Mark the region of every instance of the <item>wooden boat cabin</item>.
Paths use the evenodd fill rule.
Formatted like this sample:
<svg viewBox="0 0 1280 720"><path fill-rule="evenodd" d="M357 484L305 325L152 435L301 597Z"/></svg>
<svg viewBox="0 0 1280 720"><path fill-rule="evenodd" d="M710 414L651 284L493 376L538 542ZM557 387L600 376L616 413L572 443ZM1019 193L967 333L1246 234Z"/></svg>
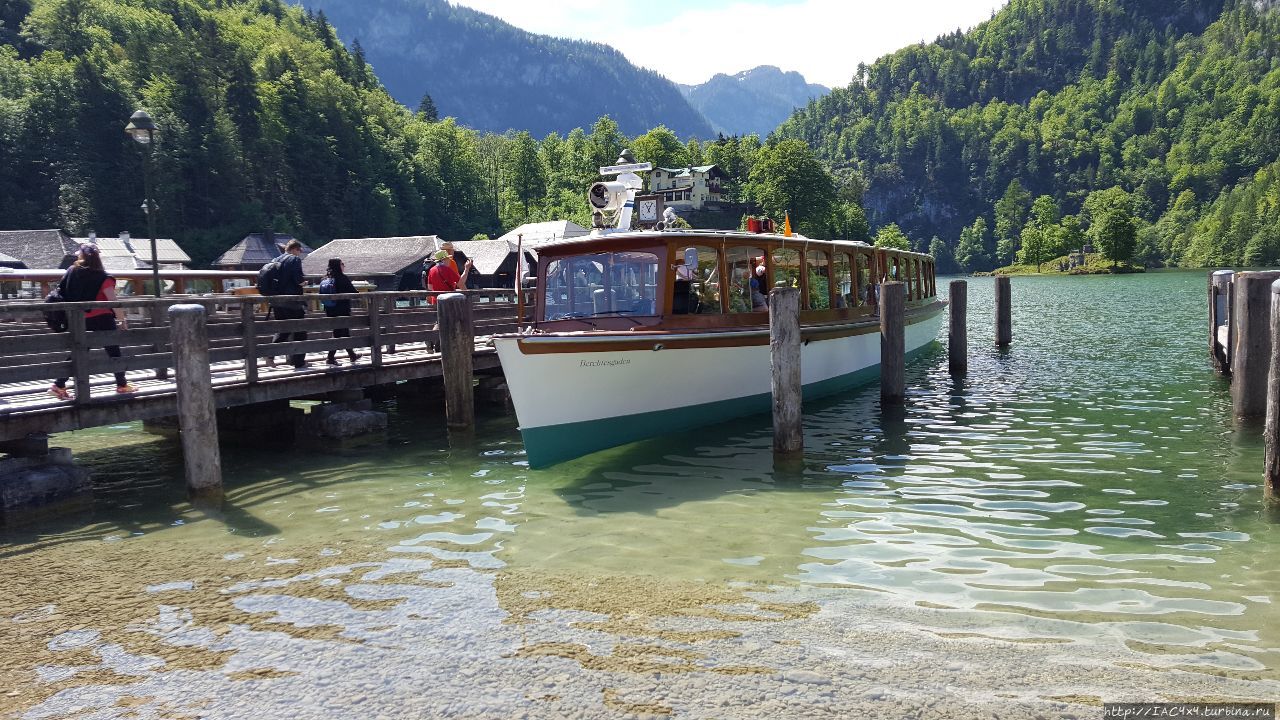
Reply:
<svg viewBox="0 0 1280 720"><path fill-rule="evenodd" d="M879 282L898 279L906 283L907 309L935 304L937 292L934 261L929 255L874 247L862 243L808 239L802 237L740 232L683 231L612 233L546 245L540 248L539 272L535 327L542 332L700 330L768 325L767 294L773 287L798 287L801 292L801 321L804 326L853 322L875 315Z"/></svg>

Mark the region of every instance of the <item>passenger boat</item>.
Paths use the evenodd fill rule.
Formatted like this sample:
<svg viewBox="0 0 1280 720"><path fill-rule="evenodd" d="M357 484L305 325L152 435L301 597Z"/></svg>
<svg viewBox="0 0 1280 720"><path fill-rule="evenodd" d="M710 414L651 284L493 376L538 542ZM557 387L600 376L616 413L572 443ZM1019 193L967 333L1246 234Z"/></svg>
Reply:
<svg viewBox="0 0 1280 720"><path fill-rule="evenodd" d="M778 233L688 230L610 230L597 227L592 235L540 246L536 277L536 297L531 324L518 333L494 336L531 467L543 467L610 447L770 410L771 405L768 313L763 294L773 287L798 287L801 293L802 379L805 400L835 393L879 378L880 348L877 284L889 278L906 283L906 348L909 358L936 341L946 306L937 300L934 262L928 255L879 248L856 242L825 241ZM617 183L597 183L589 196L598 208L618 210L617 226L628 229L638 176L624 172ZM619 168L601 168L602 175Z"/></svg>

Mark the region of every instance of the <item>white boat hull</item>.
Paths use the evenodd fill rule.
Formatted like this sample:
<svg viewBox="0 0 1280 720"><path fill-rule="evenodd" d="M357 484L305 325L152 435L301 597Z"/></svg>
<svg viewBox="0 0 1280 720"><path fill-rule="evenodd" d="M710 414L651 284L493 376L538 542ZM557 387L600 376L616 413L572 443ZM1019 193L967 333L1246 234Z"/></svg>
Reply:
<svg viewBox="0 0 1280 720"><path fill-rule="evenodd" d="M541 467L616 445L768 410L770 406L770 356L766 332L717 332L644 336L644 347L636 350L637 336L622 333L605 335L592 333L494 337L520 426L531 466ZM802 380L806 400L869 382L879 377L880 332L864 329L860 333L806 342L802 347ZM936 340L945 316L940 305L910 317L906 330L906 349L909 355L923 349ZM696 347L699 338L740 344Z"/></svg>

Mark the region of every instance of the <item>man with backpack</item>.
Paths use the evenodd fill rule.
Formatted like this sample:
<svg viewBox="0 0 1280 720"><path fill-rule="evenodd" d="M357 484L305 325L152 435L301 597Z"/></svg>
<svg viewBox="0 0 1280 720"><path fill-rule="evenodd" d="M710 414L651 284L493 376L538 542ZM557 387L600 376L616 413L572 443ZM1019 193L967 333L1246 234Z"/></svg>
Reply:
<svg viewBox="0 0 1280 720"><path fill-rule="evenodd" d="M299 296L298 302L277 302L271 304L275 320L300 320L306 316L305 304L302 300L304 277L302 262L302 243L295 239L286 244L285 253L273 260L259 275L259 293L270 296L287 295ZM308 335L305 331L279 333L272 342L277 343L289 341L305 341ZM296 370L308 367L303 353L290 354L290 362Z"/></svg>

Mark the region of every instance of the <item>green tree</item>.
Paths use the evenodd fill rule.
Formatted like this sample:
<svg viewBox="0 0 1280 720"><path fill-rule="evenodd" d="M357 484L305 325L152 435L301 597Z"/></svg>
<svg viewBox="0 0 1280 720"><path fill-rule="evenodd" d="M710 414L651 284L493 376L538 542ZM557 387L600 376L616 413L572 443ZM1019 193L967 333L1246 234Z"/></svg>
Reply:
<svg viewBox="0 0 1280 720"><path fill-rule="evenodd" d="M528 132L522 131L515 135L506 148L503 158L503 172L508 185L523 208L522 222L529 220L531 204L545 196L546 188L546 179L543 166L538 154L538 146Z"/></svg>
<svg viewBox="0 0 1280 720"><path fill-rule="evenodd" d="M952 274L958 271L957 263L949 245L938 237L934 236L929 245L928 252L934 259L936 265L936 269L939 274Z"/></svg>
<svg viewBox="0 0 1280 720"><path fill-rule="evenodd" d="M1048 257L1047 251L1050 240L1048 236L1052 228L1041 228L1037 226L1029 226L1023 230L1020 237L1021 243L1021 253L1023 262L1029 265L1035 265L1038 274L1041 270L1041 266Z"/></svg>
<svg viewBox="0 0 1280 720"><path fill-rule="evenodd" d="M991 269L992 261L986 250L987 240L987 229L985 219L980 216L972 224L961 231L955 252L955 259L960 269L967 272L977 272Z"/></svg>
<svg viewBox="0 0 1280 720"><path fill-rule="evenodd" d="M785 140L773 145L761 148L750 173L750 193L767 215L779 220L789 213L793 226L806 235L818 235L829 221L836 202L834 180L817 159L812 150L800 140Z"/></svg>
<svg viewBox="0 0 1280 720"><path fill-rule="evenodd" d="M1119 209L1108 209L1093 223L1092 232L1095 240L1104 256L1111 261L1113 267L1122 262L1128 262L1134 253L1137 235L1137 223L1131 215Z"/></svg>
<svg viewBox="0 0 1280 720"><path fill-rule="evenodd" d="M878 247L902 250L911 250L911 242L907 235L902 232L898 225L891 223L880 228L876 234L874 244Z"/></svg>
<svg viewBox="0 0 1280 720"><path fill-rule="evenodd" d="M1018 249L1017 242L1026 220L1026 216L1030 201L1030 195L1023 187L1020 181L1015 178L1009 183L1003 196L995 205L996 263L1002 265L1011 263Z"/></svg>
<svg viewBox="0 0 1280 720"><path fill-rule="evenodd" d="M869 226L865 212L861 206L855 203L847 202L839 202L835 207L832 216L830 238L843 240L869 242L870 238Z"/></svg>
<svg viewBox="0 0 1280 720"><path fill-rule="evenodd" d="M686 147L673 132L663 125L633 139L629 147L637 162L651 162L655 168L664 167L670 168L683 167L688 164L688 155Z"/></svg>
<svg viewBox="0 0 1280 720"><path fill-rule="evenodd" d="M422 120L426 122L435 122L439 120L439 113L436 105L430 94L425 92L418 106L417 116Z"/></svg>

